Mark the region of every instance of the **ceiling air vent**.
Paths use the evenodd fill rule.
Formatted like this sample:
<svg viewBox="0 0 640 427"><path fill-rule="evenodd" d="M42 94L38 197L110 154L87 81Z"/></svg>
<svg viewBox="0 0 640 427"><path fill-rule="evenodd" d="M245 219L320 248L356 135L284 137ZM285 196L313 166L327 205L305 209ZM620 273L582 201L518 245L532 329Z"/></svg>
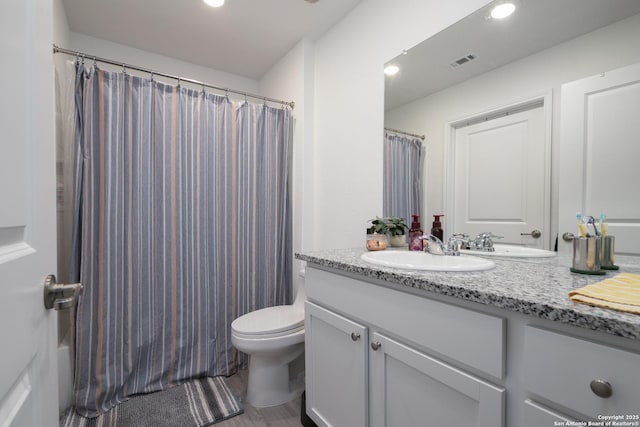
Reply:
<svg viewBox="0 0 640 427"><path fill-rule="evenodd" d="M457 59L451 63L450 62L450 67L453 68L463 65L477 59L477 55L473 54L469 54Z"/></svg>

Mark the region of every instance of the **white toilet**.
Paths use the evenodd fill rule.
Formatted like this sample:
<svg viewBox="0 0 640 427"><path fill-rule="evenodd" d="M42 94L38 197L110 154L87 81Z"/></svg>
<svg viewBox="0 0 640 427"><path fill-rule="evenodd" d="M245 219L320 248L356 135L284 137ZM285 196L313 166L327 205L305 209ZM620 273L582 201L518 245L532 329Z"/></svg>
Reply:
<svg viewBox="0 0 640 427"><path fill-rule="evenodd" d="M245 314L232 322L232 343L237 350L249 355L249 366L247 394L247 402L255 407L267 407L279 405L287 402L300 395L304 387L303 381L298 381L294 378L290 379L289 364L300 357L304 352L304 304L305 294L302 279L294 303L290 305L269 307Z"/></svg>

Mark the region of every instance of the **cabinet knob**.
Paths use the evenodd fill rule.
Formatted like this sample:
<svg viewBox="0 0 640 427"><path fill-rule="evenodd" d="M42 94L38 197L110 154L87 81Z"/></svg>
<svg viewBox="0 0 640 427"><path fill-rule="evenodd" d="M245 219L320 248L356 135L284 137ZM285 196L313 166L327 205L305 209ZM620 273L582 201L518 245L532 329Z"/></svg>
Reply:
<svg viewBox="0 0 640 427"><path fill-rule="evenodd" d="M375 341L371 343L371 348L375 351L376 351L381 347L381 343L376 341Z"/></svg>
<svg viewBox="0 0 640 427"><path fill-rule="evenodd" d="M601 398L609 398L612 394L612 387L610 383L604 380L599 379L595 379L590 382L590 387L595 395Z"/></svg>
<svg viewBox="0 0 640 427"><path fill-rule="evenodd" d="M351 339L354 341L358 341L360 338L360 334L356 332L352 332L351 335Z"/></svg>

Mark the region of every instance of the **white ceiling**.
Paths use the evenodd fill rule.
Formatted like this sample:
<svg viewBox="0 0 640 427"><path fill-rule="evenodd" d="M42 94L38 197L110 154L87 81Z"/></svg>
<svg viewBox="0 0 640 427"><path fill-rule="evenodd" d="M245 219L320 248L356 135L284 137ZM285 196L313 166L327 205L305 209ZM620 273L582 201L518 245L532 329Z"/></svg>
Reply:
<svg viewBox="0 0 640 427"><path fill-rule="evenodd" d="M385 78L385 109L389 110L419 99L476 76L589 32L640 12L640 0L518 0L519 7L513 15L503 21L487 19L491 6L486 6L455 24L421 43L388 62L398 65L401 71L394 76ZM478 58L454 69L449 66L453 61L467 54L476 54Z"/></svg>
<svg viewBox="0 0 640 427"><path fill-rule="evenodd" d="M200 0L63 0L69 26L71 31L129 46L253 79L259 79L281 58L303 38L317 39L357 5L361 0L320 0L316 3L310 3L304 0L226 0L226 4L220 8L210 8Z"/></svg>

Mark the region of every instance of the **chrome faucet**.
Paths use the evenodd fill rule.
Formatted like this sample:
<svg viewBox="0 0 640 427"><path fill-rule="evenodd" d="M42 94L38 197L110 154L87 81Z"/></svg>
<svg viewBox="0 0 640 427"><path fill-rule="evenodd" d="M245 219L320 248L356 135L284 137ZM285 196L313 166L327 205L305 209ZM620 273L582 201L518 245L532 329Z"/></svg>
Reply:
<svg viewBox="0 0 640 427"><path fill-rule="evenodd" d="M474 251L490 252L494 252L493 243L493 239L500 239L504 236L498 236L490 232L484 232L479 234L474 239L470 239L468 233L457 233L452 235L449 239L448 247L455 251L460 251L460 249L466 249Z"/></svg>
<svg viewBox="0 0 640 427"><path fill-rule="evenodd" d="M457 233L450 236L448 243L448 247L454 251L459 253L459 249L469 249L470 245L469 235L465 233Z"/></svg>
<svg viewBox="0 0 640 427"><path fill-rule="evenodd" d="M503 238L503 236L499 236L495 235L490 232L484 232L475 237L475 246L476 250L479 250L489 252L494 252L495 250L493 246L493 238Z"/></svg>
<svg viewBox="0 0 640 427"><path fill-rule="evenodd" d="M441 255L456 256L461 255L459 251L460 247L458 243L450 239L448 244L444 244L440 239L432 234L420 236L420 240L426 240L426 246L423 251L433 255Z"/></svg>
<svg viewBox="0 0 640 427"><path fill-rule="evenodd" d="M494 235L492 232L482 232L473 239L470 239L468 234L455 234L451 236L449 246L452 246L452 240L455 240L461 249L476 250L478 251L491 252L495 251L493 244L493 239L498 238L502 238L503 236Z"/></svg>

